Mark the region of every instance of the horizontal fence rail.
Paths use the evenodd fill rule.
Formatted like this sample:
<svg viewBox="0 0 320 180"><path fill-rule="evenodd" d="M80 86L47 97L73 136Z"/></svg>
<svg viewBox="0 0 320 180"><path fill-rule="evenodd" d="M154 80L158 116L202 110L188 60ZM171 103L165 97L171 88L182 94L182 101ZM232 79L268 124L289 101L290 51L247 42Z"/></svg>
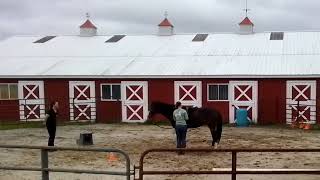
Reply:
<svg viewBox="0 0 320 180"><path fill-rule="evenodd" d="M37 146L32 146L12 145L0 145L0 148L9 149L39 149L41 153L41 167L39 168L22 167L18 167L0 166L0 170L11 170L32 171L41 171L42 173L42 180L49 180L49 172L61 172L76 173L97 174L113 175L122 176L126 176L126 179L129 180L131 175L134 175L134 173L130 171L130 159L128 155L123 151L118 149L106 148L83 148L63 147L59 147ZM126 163L126 167L125 171L103 171L89 170L75 169L53 168L49 168L49 164L48 151L51 151L49 150L66 151L80 151L101 152L111 152L118 153L124 156Z"/></svg>
<svg viewBox="0 0 320 180"><path fill-rule="evenodd" d="M140 158L139 165L135 169L139 170L139 178L135 180L143 180L144 175L182 175L195 174L199 175L210 174L231 174L231 180L236 180L238 174L301 174L320 175L320 167L317 169L237 169L237 154L240 153L266 152L280 152L284 153L295 152L307 152L320 153L320 149L210 149L200 149L194 148L196 149L150 149L143 152ZM189 152L227 152L231 153L232 159L232 167L228 169L219 170L205 171L191 171L193 170L179 171L175 170L171 171L154 171L144 170L144 160L146 156L150 153L157 152L180 152L178 151Z"/></svg>

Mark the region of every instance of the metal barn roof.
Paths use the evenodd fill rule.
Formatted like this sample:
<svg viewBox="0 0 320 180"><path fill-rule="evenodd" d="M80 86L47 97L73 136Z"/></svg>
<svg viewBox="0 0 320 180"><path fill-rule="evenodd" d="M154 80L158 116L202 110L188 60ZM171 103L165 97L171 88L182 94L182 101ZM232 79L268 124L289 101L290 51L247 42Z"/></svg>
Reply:
<svg viewBox="0 0 320 180"><path fill-rule="evenodd" d="M312 77L320 77L320 32L285 32L282 40L270 40L270 32L266 33L256 33L247 35L231 34L211 34L203 41L192 41L197 34L185 34L169 36L145 35L127 35L118 41L111 43L106 43L113 35L88 37L72 36L58 36L44 43L32 43L45 36L16 36L0 42L0 77L4 78L19 77L41 77L45 78L58 77L84 77L88 78L119 77L181 77L189 76L198 77Z"/></svg>

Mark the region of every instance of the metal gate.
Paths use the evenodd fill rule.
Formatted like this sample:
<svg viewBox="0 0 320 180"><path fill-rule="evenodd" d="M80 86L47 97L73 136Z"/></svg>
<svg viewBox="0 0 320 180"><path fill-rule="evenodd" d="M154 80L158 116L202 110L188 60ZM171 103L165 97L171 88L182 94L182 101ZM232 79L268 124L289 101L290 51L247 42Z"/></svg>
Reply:
<svg viewBox="0 0 320 180"><path fill-rule="evenodd" d="M0 170L7 170L30 171L41 171L42 173L42 180L49 180L49 172L58 172L75 173L98 174L113 175L122 176L126 176L126 179L129 180L131 175L135 175L133 174L135 173L130 171L130 159L128 155L123 151L118 149L104 148L80 148L62 147L58 147L36 146L29 146L9 145L0 145L0 148L11 149L39 149L41 153L41 166L40 168L28 167L27 166L23 167L19 167L13 166L15 167L5 166L0 166ZM113 152L121 154L124 157L125 161L125 171L100 171L92 170L74 169L54 168L50 168L49 165L49 159L48 152L49 150L68 151L74 151L107 152Z"/></svg>
<svg viewBox="0 0 320 180"><path fill-rule="evenodd" d="M304 152L309 152L320 153L320 149L216 149L209 148L205 149L150 149L143 152L140 158L139 165L134 167L134 170L138 170L139 177L134 180L143 180L144 176L149 175L182 175L195 174L199 175L204 174L231 174L231 180L236 180L238 174L284 174L282 175L291 174L303 174L316 175L320 175L320 169L243 169L237 168L237 154L240 153L264 152L281 152L285 153L290 152L297 152L295 153ZM231 168L224 169L220 170L204 171L194 171L190 170L180 171L173 170L169 171L152 171L144 169L144 160L147 155L151 153L158 152L177 152L179 151L183 151L187 153L190 152L227 152L231 153L231 157L232 161Z"/></svg>

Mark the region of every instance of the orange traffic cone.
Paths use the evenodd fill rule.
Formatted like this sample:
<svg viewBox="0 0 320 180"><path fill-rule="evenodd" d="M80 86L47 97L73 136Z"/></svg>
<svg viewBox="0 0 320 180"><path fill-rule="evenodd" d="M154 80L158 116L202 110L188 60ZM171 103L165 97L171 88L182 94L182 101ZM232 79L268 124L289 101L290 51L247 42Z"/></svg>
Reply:
<svg viewBox="0 0 320 180"><path fill-rule="evenodd" d="M311 124L307 123L306 123L304 127L304 130L310 130L311 128Z"/></svg>
<svg viewBox="0 0 320 180"><path fill-rule="evenodd" d="M118 157L112 152L108 154L107 157L107 161L110 162L118 161Z"/></svg>

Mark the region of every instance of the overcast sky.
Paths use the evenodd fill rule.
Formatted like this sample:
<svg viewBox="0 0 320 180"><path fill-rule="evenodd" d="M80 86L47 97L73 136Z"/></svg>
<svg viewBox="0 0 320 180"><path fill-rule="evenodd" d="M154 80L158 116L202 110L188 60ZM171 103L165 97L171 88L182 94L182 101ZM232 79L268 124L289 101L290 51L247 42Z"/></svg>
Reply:
<svg viewBox="0 0 320 180"><path fill-rule="evenodd" d="M0 0L0 39L15 35L27 34L42 35L78 34L80 25L85 21L85 13L89 12L93 23L98 27L98 34L118 34L122 33L137 34L156 33L157 26L164 17L164 12L168 11L168 18L174 24L176 33L207 32L236 32L238 29L238 24L244 17L245 0ZM248 15L255 25L255 32L279 30L285 31L308 30L320 30L320 21L318 20L320 16L320 0L248 0L248 6L251 10Z"/></svg>

